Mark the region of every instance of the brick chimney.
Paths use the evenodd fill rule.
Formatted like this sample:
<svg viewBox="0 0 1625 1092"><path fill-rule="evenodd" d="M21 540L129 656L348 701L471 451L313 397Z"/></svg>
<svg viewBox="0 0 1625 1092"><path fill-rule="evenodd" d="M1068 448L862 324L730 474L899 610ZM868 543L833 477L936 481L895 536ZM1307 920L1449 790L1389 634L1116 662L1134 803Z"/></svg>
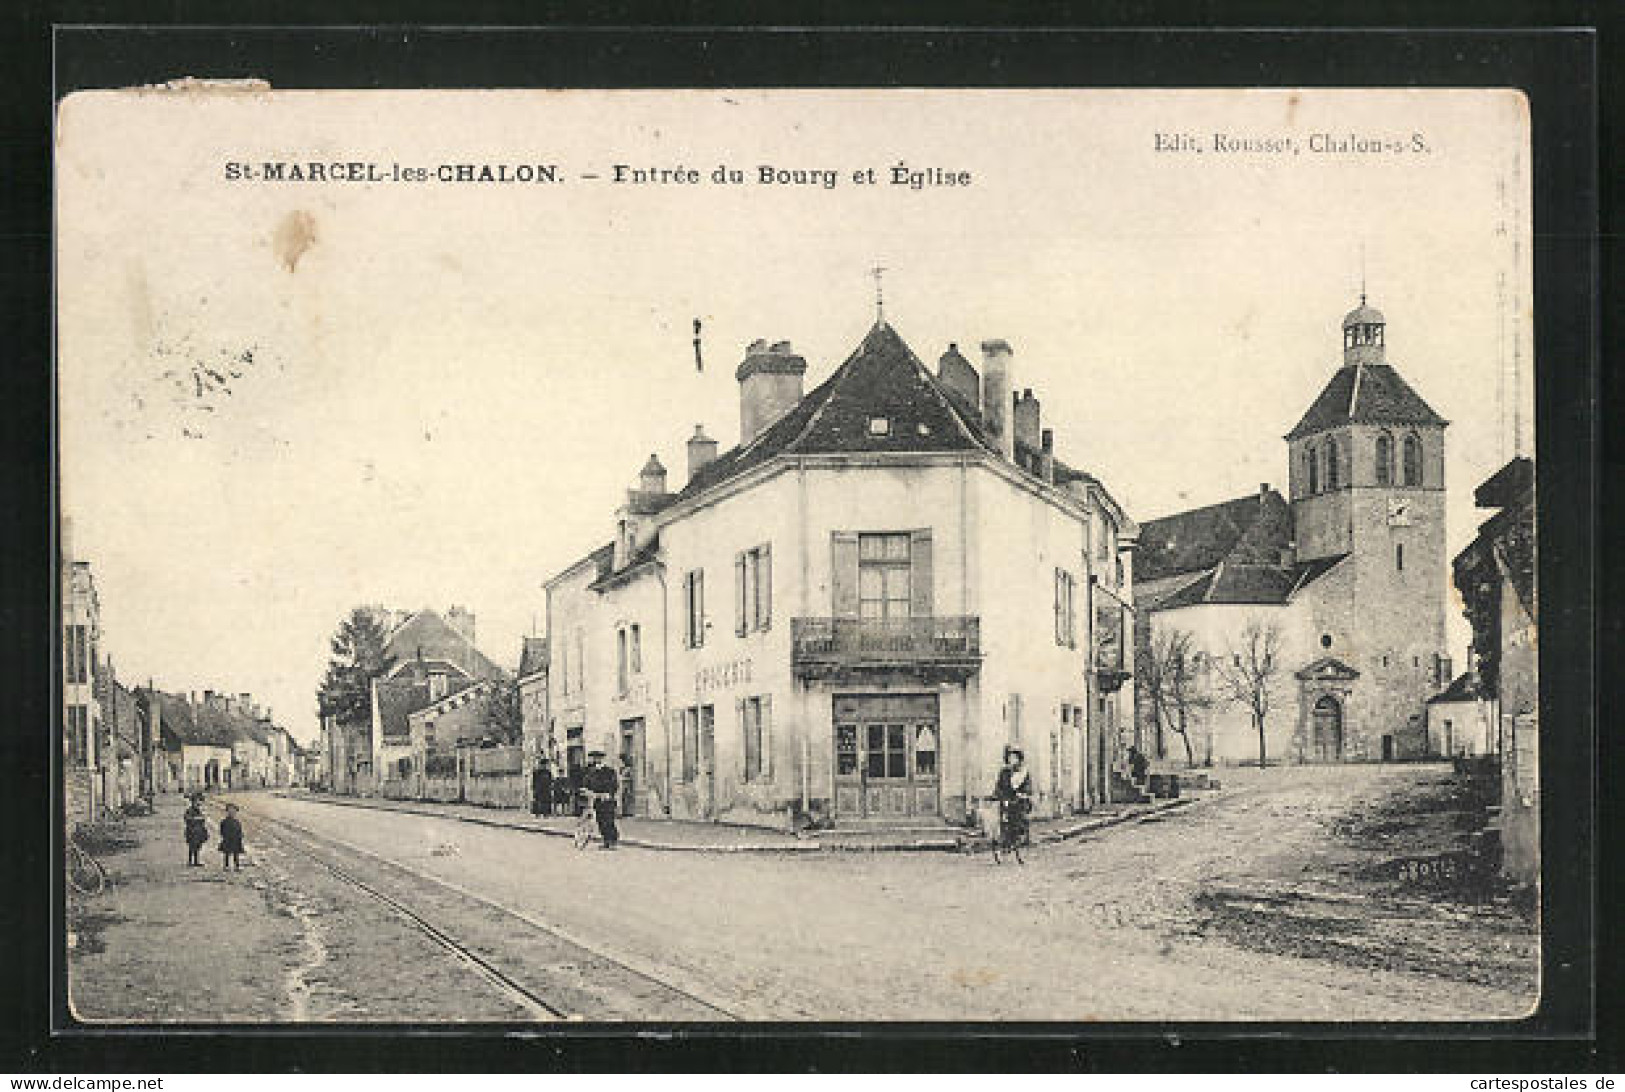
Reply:
<svg viewBox="0 0 1625 1092"><path fill-rule="evenodd" d="M1045 482L1053 485L1055 477L1054 470L1054 435L1052 429L1043 429L1041 433L1039 464L1040 475Z"/></svg>
<svg viewBox="0 0 1625 1092"><path fill-rule="evenodd" d="M805 358L794 354L790 341L775 342L771 346L761 339L748 346L745 358L736 371L736 378L740 384L740 444L747 444L769 426L794 408L802 398L802 380L806 370Z"/></svg>
<svg viewBox="0 0 1625 1092"><path fill-rule="evenodd" d="M958 400L962 409L979 417L981 412L981 379L979 373L959 351L957 343L949 343L947 350L939 359L937 376L942 385Z"/></svg>
<svg viewBox="0 0 1625 1092"><path fill-rule="evenodd" d="M694 435L687 442L688 464L688 478L691 482L702 468L717 458L718 451L718 443L704 434L703 424L696 424Z"/></svg>
<svg viewBox="0 0 1625 1092"><path fill-rule="evenodd" d="M1016 441L1032 450L1037 450L1040 445L1041 434L1040 403L1031 389L1024 389L1014 403L1014 428Z"/></svg>
<svg viewBox="0 0 1625 1092"><path fill-rule="evenodd" d="M1007 459L1013 460L1014 431L1012 422L1011 381L1012 349L1004 339L992 339L981 342L983 361L982 375L983 419L985 425L998 444L1001 454Z"/></svg>

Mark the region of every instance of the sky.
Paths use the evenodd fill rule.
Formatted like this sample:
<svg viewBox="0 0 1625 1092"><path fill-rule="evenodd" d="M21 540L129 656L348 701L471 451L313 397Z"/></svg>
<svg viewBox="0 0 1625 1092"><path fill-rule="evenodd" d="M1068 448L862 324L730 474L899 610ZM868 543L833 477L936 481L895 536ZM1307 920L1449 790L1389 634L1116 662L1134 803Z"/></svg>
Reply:
<svg viewBox="0 0 1625 1092"><path fill-rule="evenodd" d="M72 519L72 550L94 566L107 651L123 682L250 693L303 741L317 733L314 695L337 623L354 604L472 609L481 650L511 669L523 634L546 631L542 581L612 536L614 509L652 452L680 488L695 423L728 448L738 439L737 365L751 340L789 340L808 361L807 390L839 366L874 321L877 265L887 319L928 365L955 341L975 363L980 340L1004 337L1014 348L1013 386L1035 389L1061 458L1096 475L1138 521L1286 483L1286 433L1341 363L1339 322L1365 289L1387 318L1388 361L1447 419L1448 546L1453 555L1477 530L1471 489L1532 439L1528 123L1521 95L1494 91L1109 92L1102 91L316 92L144 90L71 95L58 116L58 397L61 511ZM270 162L428 167L430 182L275 182L230 177L228 165ZM435 182L439 166L554 164L556 183ZM888 181L898 163L970 179L918 189ZM615 168L698 172L699 182L618 184ZM1407 149L1372 153L1311 150L1352 136ZM1462 666L1469 634L1451 595L1451 651ZM1298 150L1222 153L1216 134ZM1158 137L1187 136L1204 151L1157 151ZM816 181L763 184L763 166ZM692 322L701 319L704 371L695 369ZM718 166L742 171L743 182L711 181Z"/></svg>

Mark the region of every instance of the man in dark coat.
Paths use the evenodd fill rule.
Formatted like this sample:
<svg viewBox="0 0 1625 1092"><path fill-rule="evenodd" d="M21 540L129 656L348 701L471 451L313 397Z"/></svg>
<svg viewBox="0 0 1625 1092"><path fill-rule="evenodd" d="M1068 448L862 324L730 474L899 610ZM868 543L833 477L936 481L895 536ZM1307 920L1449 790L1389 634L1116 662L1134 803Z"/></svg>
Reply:
<svg viewBox="0 0 1625 1092"><path fill-rule="evenodd" d="M619 778L613 769L604 762L604 751L593 751L588 755L589 761L583 780L583 789L592 794L591 802L603 840L603 849L615 849L619 839L616 817L619 793Z"/></svg>
<svg viewBox="0 0 1625 1092"><path fill-rule="evenodd" d="M184 836L188 850L188 866L201 866L199 855L201 849L209 837L208 823L201 807L201 795L191 800L184 817Z"/></svg>
<svg viewBox="0 0 1625 1092"><path fill-rule="evenodd" d="M538 761L532 776L532 813L541 816L549 816L553 815L554 781L549 760L544 757Z"/></svg>
<svg viewBox="0 0 1625 1092"><path fill-rule="evenodd" d="M221 822L220 827L221 839L219 847L223 860L223 868L234 867L236 871L241 869L241 856L244 851L242 826L238 818L236 805L227 804L226 809L226 816Z"/></svg>

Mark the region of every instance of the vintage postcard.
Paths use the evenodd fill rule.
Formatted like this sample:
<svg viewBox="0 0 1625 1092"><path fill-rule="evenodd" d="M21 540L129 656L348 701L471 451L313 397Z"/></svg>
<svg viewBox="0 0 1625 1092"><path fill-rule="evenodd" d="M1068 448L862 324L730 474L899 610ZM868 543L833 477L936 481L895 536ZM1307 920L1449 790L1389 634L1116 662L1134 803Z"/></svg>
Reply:
<svg viewBox="0 0 1625 1092"><path fill-rule="evenodd" d="M82 1025L823 1021L1513 1021L1541 999L1529 103L1515 90L986 90L290 91L259 82L177 83L67 95L57 112L57 298L68 993Z"/></svg>

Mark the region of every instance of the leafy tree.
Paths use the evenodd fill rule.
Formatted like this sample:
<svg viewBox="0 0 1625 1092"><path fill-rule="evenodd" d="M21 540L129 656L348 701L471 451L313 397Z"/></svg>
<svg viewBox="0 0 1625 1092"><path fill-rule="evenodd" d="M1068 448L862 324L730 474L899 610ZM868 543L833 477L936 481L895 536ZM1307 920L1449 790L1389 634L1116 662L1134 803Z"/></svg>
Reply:
<svg viewBox="0 0 1625 1092"><path fill-rule="evenodd" d="M355 607L341 624L330 641L331 657L323 680L317 692L319 715L333 717L342 724L355 724L365 721L370 714L371 702L370 684L372 680L387 673L394 664L394 657L386 653L387 632L382 619L368 607Z"/></svg>
<svg viewBox="0 0 1625 1092"><path fill-rule="evenodd" d="M523 718L520 694L517 679L503 676L493 680L482 696L480 713L485 735L499 744L509 745L521 742L523 731Z"/></svg>
<svg viewBox="0 0 1625 1092"><path fill-rule="evenodd" d="M1260 769L1267 765L1265 726L1270 709L1272 684L1279 671L1280 627L1273 623L1266 625L1254 620L1245 626L1237 643L1230 647L1227 657L1218 662L1217 669L1220 689L1229 700L1247 707L1258 736Z"/></svg>
<svg viewBox="0 0 1625 1092"><path fill-rule="evenodd" d="M1161 735L1164 729L1181 738L1186 753L1188 767L1195 768L1197 764L1190 737L1193 717L1211 706L1212 700L1195 673L1192 650L1193 636L1188 630L1169 629L1156 633L1149 644L1137 650L1137 670L1143 691L1150 704L1159 739L1159 756Z"/></svg>

